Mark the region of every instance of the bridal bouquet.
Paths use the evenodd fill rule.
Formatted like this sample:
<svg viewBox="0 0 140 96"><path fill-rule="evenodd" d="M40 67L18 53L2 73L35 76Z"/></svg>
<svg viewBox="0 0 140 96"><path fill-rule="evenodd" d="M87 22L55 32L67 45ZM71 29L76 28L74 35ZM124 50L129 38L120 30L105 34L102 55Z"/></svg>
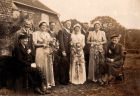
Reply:
<svg viewBox="0 0 140 96"><path fill-rule="evenodd" d="M82 46L80 43L80 42L75 43L71 42L72 53L76 55L81 56Z"/></svg>

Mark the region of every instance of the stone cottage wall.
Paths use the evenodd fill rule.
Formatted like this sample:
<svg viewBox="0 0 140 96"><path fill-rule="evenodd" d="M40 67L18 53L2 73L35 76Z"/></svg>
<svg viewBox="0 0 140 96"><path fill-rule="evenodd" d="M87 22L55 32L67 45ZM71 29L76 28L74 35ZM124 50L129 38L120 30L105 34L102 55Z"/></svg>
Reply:
<svg viewBox="0 0 140 96"><path fill-rule="evenodd" d="M62 27L59 20L58 16L50 15L49 20L50 18L50 22L55 22L56 24L56 30L55 28L56 32L57 32L62 29Z"/></svg>
<svg viewBox="0 0 140 96"><path fill-rule="evenodd" d="M51 14L44 11L37 10L33 8L26 7L21 5L16 4L16 5L19 9L20 10L25 14L29 14L29 19L30 17L33 21L34 26L37 28L38 28L39 23L41 20L41 15L42 13L48 15L49 17L49 21L52 21L56 23L56 32L58 32L61 28L61 27L58 16L54 15Z"/></svg>
<svg viewBox="0 0 140 96"><path fill-rule="evenodd" d="M0 0L0 21L4 20L5 21L9 21L10 19L10 17L12 13L12 0Z"/></svg>

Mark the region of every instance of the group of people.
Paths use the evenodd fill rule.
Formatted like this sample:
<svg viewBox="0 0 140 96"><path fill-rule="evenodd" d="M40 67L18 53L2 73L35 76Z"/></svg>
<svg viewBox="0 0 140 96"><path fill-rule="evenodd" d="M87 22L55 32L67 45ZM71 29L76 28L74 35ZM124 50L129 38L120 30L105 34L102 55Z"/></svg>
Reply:
<svg viewBox="0 0 140 96"><path fill-rule="evenodd" d="M113 80L117 77L118 77L121 71L121 67L123 62L123 47L122 45L118 43L120 39L119 35L115 35L111 36L111 42L107 41L105 32L100 30L102 26L100 22L95 22L93 31L89 31L87 36L83 35L81 29L82 31L82 26L78 23L73 26L72 31L71 28L71 21L69 20L65 21L64 26L63 24L63 29L58 32L58 34L56 34L55 29L55 22L50 22L49 25L45 22L41 22L39 25L39 30L35 32L34 33L31 29L32 24L29 20L25 20L23 25L20 30L16 32L15 39L15 47L13 52L13 56L17 62L18 66L17 70L19 74L21 73L26 81L27 81L25 85L29 86L29 83L33 88L34 90L40 94L50 93L46 90L54 86L58 83L61 84L65 85L72 84L83 84L88 80L92 81L101 85L107 84L109 81ZM90 45L89 52L89 61L85 59L86 54L84 50L85 46L87 46L88 43ZM89 64L86 63L89 62Z"/></svg>
<svg viewBox="0 0 140 96"><path fill-rule="evenodd" d="M58 39L60 44L59 53L61 58L59 63L60 71L59 69L60 77L59 79L61 84L70 84L68 83L77 84L82 84L87 80L92 81L101 85L103 85L107 84L111 81L115 81L115 80L117 76L118 78L122 71L124 54L123 53L124 50L122 45L120 43L119 45L120 35L114 34L109 38L111 38L111 42L107 40L105 32L101 30L102 26L102 24L98 21L97 20L94 24L94 30L88 32L88 35L86 35L82 33L82 29L80 24L75 24L72 29L73 29L71 32L71 21L67 20L64 24L64 28L58 33ZM89 50L85 50L85 47L89 47L87 46L90 45ZM90 57L88 58L90 59L86 59L85 56L88 56ZM88 53L85 52L89 52L89 54L90 55L87 55Z"/></svg>

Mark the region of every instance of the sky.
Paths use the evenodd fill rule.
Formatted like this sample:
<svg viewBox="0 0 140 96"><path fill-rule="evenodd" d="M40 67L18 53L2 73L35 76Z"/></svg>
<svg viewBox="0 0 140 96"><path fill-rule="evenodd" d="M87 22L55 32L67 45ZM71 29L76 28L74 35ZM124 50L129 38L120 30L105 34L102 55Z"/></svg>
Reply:
<svg viewBox="0 0 140 96"><path fill-rule="evenodd" d="M60 20L64 20L62 21L69 19L76 19L82 22L88 22L88 23L93 19L98 16L110 16L115 19L123 26L129 29L129 28L133 28L140 29L140 0L39 0L43 3L50 8L60 14Z"/></svg>

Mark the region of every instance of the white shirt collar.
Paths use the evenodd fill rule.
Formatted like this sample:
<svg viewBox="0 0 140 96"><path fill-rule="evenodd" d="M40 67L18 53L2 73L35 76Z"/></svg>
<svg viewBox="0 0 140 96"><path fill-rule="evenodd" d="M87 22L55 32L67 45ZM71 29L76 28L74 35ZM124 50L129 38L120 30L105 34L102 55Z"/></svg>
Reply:
<svg viewBox="0 0 140 96"><path fill-rule="evenodd" d="M65 30L69 33L70 33L70 30L64 27Z"/></svg>

